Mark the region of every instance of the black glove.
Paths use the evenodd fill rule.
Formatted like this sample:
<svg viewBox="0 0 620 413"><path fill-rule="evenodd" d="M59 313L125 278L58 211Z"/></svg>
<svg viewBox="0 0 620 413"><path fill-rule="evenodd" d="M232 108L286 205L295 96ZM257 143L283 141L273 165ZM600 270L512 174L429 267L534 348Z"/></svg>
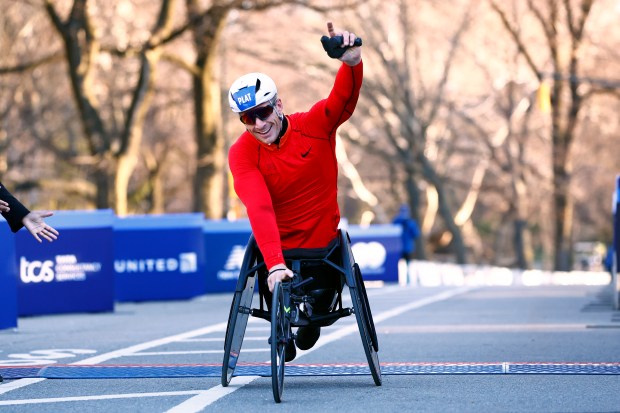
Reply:
<svg viewBox="0 0 620 413"><path fill-rule="evenodd" d="M357 37L354 42L354 46L341 47L343 42L343 36L341 35L330 37L325 35L321 37L321 42L325 51L326 51L329 57L339 59L345 52L345 51L351 47L357 47L362 46L362 38Z"/></svg>

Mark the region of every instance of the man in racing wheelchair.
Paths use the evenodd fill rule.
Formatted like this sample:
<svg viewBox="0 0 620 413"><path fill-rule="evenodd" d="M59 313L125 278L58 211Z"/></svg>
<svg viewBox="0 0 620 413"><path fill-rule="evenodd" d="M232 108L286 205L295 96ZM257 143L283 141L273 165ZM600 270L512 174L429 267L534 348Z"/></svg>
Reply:
<svg viewBox="0 0 620 413"><path fill-rule="evenodd" d="M286 114L274 81L263 73L249 73L234 81L229 92L229 103L233 112L238 113L246 130L231 147L229 154L229 165L233 176L235 191L246 208L254 236L268 271L265 275L268 291L272 292L276 282L291 279L294 273L286 264L284 251L300 249L324 249L337 240L340 215L337 200L337 180L338 168L335 151L337 128L351 117L356 106L362 84L363 68L360 43L355 34L347 31L336 34L332 24L327 23L329 38L321 39L328 54L342 61L329 96L317 102L306 112ZM286 361L294 360L297 348L304 350L313 347L320 335L320 326L298 327L295 341L287 344ZM312 287L314 300L313 311L329 311L334 304L335 292L343 288L334 274L334 285L316 285ZM341 42L337 50L328 50L328 40ZM259 280L261 291L266 290L263 280Z"/></svg>

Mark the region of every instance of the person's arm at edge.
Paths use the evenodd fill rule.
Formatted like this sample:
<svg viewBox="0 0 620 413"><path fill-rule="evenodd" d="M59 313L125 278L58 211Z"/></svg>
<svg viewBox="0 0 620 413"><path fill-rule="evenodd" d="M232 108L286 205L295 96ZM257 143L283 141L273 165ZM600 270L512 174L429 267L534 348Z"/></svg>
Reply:
<svg viewBox="0 0 620 413"><path fill-rule="evenodd" d="M0 199L8 203L9 211L6 212L2 212L2 216L6 219L12 232L16 232L24 226L23 220L31 211L18 201L0 182Z"/></svg>

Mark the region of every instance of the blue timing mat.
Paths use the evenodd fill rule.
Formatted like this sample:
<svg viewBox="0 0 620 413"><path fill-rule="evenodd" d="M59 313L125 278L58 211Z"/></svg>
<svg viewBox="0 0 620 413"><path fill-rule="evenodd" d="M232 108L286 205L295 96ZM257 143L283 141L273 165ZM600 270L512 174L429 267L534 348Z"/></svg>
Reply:
<svg viewBox="0 0 620 413"><path fill-rule="evenodd" d="M25 378L69 379L92 379L155 378L204 377L221 377L221 365L55 365L51 366L0 367L0 374L5 380ZM579 375L620 375L620 363L505 363L382 363L381 368L382 375L493 374L556 374ZM364 364L292 364L286 366L285 376L348 376L371 375L368 366ZM270 377L271 372L269 363L239 365L235 371L235 376L251 376Z"/></svg>

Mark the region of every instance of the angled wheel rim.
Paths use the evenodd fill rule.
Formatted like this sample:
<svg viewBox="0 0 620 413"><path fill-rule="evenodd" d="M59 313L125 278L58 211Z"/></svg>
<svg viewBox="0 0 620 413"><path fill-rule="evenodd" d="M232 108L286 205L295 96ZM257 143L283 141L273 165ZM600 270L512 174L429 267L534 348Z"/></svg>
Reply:
<svg viewBox="0 0 620 413"><path fill-rule="evenodd" d="M363 309L366 322L374 350L377 352L379 351L378 337L377 336L371 309L369 303L365 287L358 264L356 263L354 268L356 281L356 286L359 292L360 300Z"/></svg>
<svg viewBox="0 0 620 413"><path fill-rule="evenodd" d="M246 287L241 291L235 292L231 306L225 339L223 364L222 367L222 376L221 380L222 386L226 387L230 382L234 373L240 353L249 316L249 310L252 304L255 282L255 276L248 276L246 280Z"/></svg>
<svg viewBox="0 0 620 413"><path fill-rule="evenodd" d="M286 332L282 284L276 281L273 294L271 310L271 363L272 387L274 399L276 403L280 403L282 395L284 382L285 353L286 345Z"/></svg>

